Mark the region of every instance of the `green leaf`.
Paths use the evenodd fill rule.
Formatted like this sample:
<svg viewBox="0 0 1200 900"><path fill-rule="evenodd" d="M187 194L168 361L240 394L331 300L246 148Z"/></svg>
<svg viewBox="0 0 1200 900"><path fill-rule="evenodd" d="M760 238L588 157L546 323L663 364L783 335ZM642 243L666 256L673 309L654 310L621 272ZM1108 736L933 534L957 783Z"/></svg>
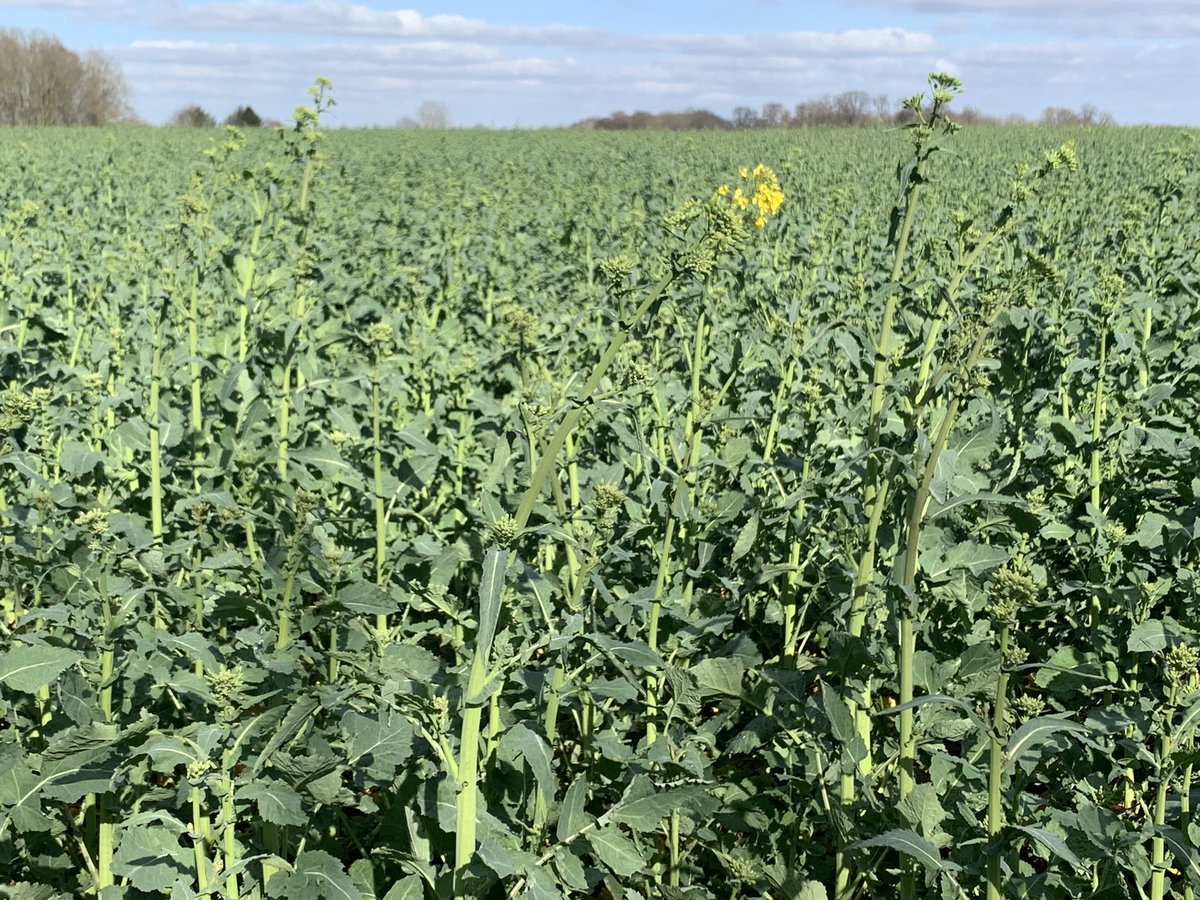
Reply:
<svg viewBox="0 0 1200 900"><path fill-rule="evenodd" d="M524 893L524 900L563 900L564 896L558 885L556 880L547 867L540 866L526 871L526 885Z"/></svg>
<svg viewBox="0 0 1200 900"><path fill-rule="evenodd" d="M511 761L522 759L528 764L547 802L552 802L557 792L557 783L552 768L552 756L550 748L542 736L523 724L516 724L501 737L499 748L501 758Z"/></svg>
<svg viewBox="0 0 1200 900"><path fill-rule="evenodd" d="M742 696L742 682L745 671L745 665L741 660L719 657L702 660L694 665L689 670L695 679L702 694L706 696L715 694L738 697Z"/></svg>
<svg viewBox="0 0 1200 900"><path fill-rule="evenodd" d="M1175 858L1178 867L1186 870L1190 882L1195 886L1200 886L1200 862L1197 858L1195 848L1184 834L1173 827L1156 824L1153 828L1154 833L1161 837Z"/></svg>
<svg viewBox="0 0 1200 900"><path fill-rule="evenodd" d="M292 872L275 874L268 886L268 895L295 900L311 900L317 896L327 900L364 900L363 896L337 859L324 851L308 850L297 855Z"/></svg>
<svg viewBox="0 0 1200 900"><path fill-rule="evenodd" d="M494 839L489 839L481 842L477 850L478 858L502 879L508 879L537 864L537 857L533 854L513 847Z"/></svg>
<svg viewBox="0 0 1200 900"><path fill-rule="evenodd" d="M1023 724L1012 736L1004 752L1005 768L1006 770L1025 754L1031 751L1038 744L1059 733L1088 733L1088 728L1073 721L1055 717L1045 716L1033 719Z"/></svg>
<svg viewBox="0 0 1200 900"><path fill-rule="evenodd" d="M338 590L335 598L336 602L352 612L367 615L388 615L399 611L399 602L387 592L373 582L361 580L346 585Z"/></svg>
<svg viewBox="0 0 1200 900"><path fill-rule="evenodd" d="M475 652L481 656L486 666L490 656L492 646L500 615L508 557L508 551L492 548L486 553L479 590L479 616Z"/></svg>
<svg viewBox="0 0 1200 900"><path fill-rule="evenodd" d="M913 858L928 868L944 871L957 871L960 867L951 861L942 859L935 845L910 829L895 829L866 840L859 841L849 845L848 850L882 847L893 849Z"/></svg>
<svg viewBox="0 0 1200 900"><path fill-rule="evenodd" d="M0 760L0 806L6 807L0 822L0 836L5 832L9 822L17 833L49 831L52 826L52 820L42 812L40 799L42 791L53 779L47 776L35 774L19 755L19 751L5 753Z"/></svg>
<svg viewBox="0 0 1200 900"><path fill-rule="evenodd" d="M593 635L597 645L620 660L641 668L658 668L665 666L665 660L647 644L640 641L622 642L600 635Z"/></svg>
<svg viewBox="0 0 1200 900"><path fill-rule="evenodd" d="M136 890L153 893L163 893L170 889L178 877L190 871L193 864L192 853L180 846L178 836L172 831L160 826L133 826L121 830L117 849L112 862L112 872L119 877L128 879Z"/></svg>
<svg viewBox="0 0 1200 900"><path fill-rule="evenodd" d="M1165 649L1172 644L1177 637L1177 632L1161 620L1150 619L1137 624L1131 630L1126 649L1130 652L1158 652Z"/></svg>
<svg viewBox="0 0 1200 900"><path fill-rule="evenodd" d="M305 695L293 700L279 726L255 761L252 768L255 772L259 771L275 752L290 743L298 734L308 719L315 715L321 704L315 696Z"/></svg>
<svg viewBox="0 0 1200 900"><path fill-rule="evenodd" d="M642 797L619 804L610 810L609 817L614 824L626 824L635 831L646 832L656 831L660 826L662 821L676 811L684 809L707 798L708 794L703 786L689 785Z"/></svg>
<svg viewBox="0 0 1200 900"><path fill-rule="evenodd" d="M921 783L913 786L909 794L898 802L897 807L900 813L911 826L925 836L930 837L938 832L947 815L938 798L938 792L931 784Z"/></svg>
<svg viewBox="0 0 1200 900"><path fill-rule="evenodd" d="M823 708L829 720L833 736L839 743L846 745L860 737L849 709L846 700L827 685L823 685L820 693Z"/></svg>
<svg viewBox="0 0 1200 900"><path fill-rule="evenodd" d="M423 881L416 874L407 876L394 884L388 891L382 900L423 900L424 894Z"/></svg>
<svg viewBox="0 0 1200 900"><path fill-rule="evenodd" d="M728 562L731 565L749 552L753 546L757 537L759 522L758 515L750 517L742 528L732 549Z"/></svg>
<svg viewBox="0 0 1200 900"><path fill-rule="evenodd" d="M371 777L390 782L398 767L412 755L415 735L413 727L405 717L390 710L384 710L376 719L350 711L342 718L342 728L348 736L347 750L348 764L365 766Z"/></svg>
<svg viewBox="0 0 1200 900"><path fill-rule="evenodd" d="M54 682L62 672L82 659L82 654L62 648L42 645L35 646L23 645L0 654L0 684L17 691L36 695L38 691Z"/></svg>
<svg viewBox="0 0 1200 900"><path fill-rule="evenodd" d="M1084 869L1084 864L1071 850L1064 839L1057 835L1044 829L1028 826L1014 825L1014 829L1028 835L1044 846L1049 851L1075 869Z"/></svg>
<svg viewBox="0 0 1200 900"><path fill-rule="evenodd" d="M277 780L260 778L237 789L237 799L255 802L257 806L259 814L266 822L281 826L302 826L309 820L302 808L301 796L289 786Z"/></svg>
<svg viewBox="0 0 1200 900"><path fill-rule="evenodd" d="M637 846L615 827L607 827L587 833L587 840L600 860L618 876L624 878L630 877L642 870L646 863L644 854L638 850Z"/></svg>
<svg viewBox="0 0 1200 900"><path fill-rule="evenodd" d="M0 896L10 900L59 900L59 898L67 898L66 894L59 893L55 888L44 884L34 884L23 882L16 882L0 887Z"/></svg>
<svg viewBox="0 0 1200 900"><path fill-rule="evenodd" d="M564 842L595 820L584 810L589 792L589 785L585 774L579 774L569 787L562 802L556 829L556 837L559 842Z"/></svg>

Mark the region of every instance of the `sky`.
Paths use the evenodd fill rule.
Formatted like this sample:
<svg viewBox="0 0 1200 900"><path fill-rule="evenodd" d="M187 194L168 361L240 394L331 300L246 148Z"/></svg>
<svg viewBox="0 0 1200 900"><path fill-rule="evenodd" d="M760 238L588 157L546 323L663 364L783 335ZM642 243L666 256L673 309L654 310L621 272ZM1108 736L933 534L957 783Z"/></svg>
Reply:
<svg viewBox="0 0 1200 900"><path fill-rule="evenodd" d="M240 105L250 105L262 116L288 120L318 75L331 79L337 104L326 124L333 126L395 125L428 101L443 105L453 126L553 127L616 111L706 109L728 118L735 107L777 102L787 106L852 89L889 97L894 104L924 88L926 73L944 70L964 80L965 93L956 103L996 115L1016 113L1035 118L1048 106L1077 108L1088 103L1125 123L1200 125L1200 0L610 0L412 0L410 4L354 0L0 0L0 27L47 31L72 49L99 49L119 63L129 83L136 112L148 123L163 123L179 108L196 102L220 119Z"/></svg>

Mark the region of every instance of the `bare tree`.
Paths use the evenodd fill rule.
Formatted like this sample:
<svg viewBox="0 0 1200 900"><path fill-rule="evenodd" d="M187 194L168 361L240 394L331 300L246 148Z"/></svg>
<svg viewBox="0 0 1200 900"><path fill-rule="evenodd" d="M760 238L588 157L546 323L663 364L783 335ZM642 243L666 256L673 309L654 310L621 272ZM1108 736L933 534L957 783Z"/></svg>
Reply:
<svg viewBox="0 0 1200 900"><path fill-rule="evenodd" d="M779 103L768 103L763 106L760 121L761 126L775 128L784 126L788 124L790 117L789 113L785 106Z"/></svg>
<svg viewBox="0 0 1200 900"><path fill-rule="evenodd" d="M66 47L56 37L40 32L26 34L17 30L0 30L0 125L97 125L132 119L128 88L117 65L102 53L94 51L82 56Z"/></svg>
<svg viewBox="0 0 1200 900"><path fill-rule="evenodd" d="M446 129L449 125L449 116L445 104L434 101L424 101L418 108L416 116L419 128L430 129Z"/></svg>
<svg viewBox="0 0 1200 900"><path fill-rule="evenodd" d="M758 115L750 107L740 106L734 109L732 114L735 127L740 128L748 128L757 127L760 123Z"/></svg>

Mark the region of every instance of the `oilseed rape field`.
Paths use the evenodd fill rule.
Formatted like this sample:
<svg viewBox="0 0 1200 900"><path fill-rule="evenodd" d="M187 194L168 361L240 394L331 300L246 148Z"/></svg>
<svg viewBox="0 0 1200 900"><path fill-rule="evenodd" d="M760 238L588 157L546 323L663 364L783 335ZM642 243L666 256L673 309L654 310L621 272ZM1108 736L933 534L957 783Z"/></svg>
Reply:
<svg viewBox="0 0 1200 900"><path fill-rule="evenodd" d="M1200 881L1200 822L1194 821L1200 737L1200 187L1196 133L1169 128L955 127L956 80L935 74L904 127L656 133L331 130L325 81L285 129L6 130L0 134L0 897L102 898L850 900L854 898L1193 898Z"/></svg>

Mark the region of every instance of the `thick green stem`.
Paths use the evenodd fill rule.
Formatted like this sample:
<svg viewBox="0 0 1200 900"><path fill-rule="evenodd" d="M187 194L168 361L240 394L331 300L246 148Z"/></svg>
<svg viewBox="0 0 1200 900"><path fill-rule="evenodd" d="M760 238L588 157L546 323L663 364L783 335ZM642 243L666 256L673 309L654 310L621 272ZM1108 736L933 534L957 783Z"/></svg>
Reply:
<svg viewBox="0 0 1200 900"><path fill-rule="evenodd" d="M987 877L987 900L1000 900L1004 897L1002 877L1003 850L998 844L998 836L1005 823L1004 808L1002 800L1003 746L1001 738L1003 731L1008 699L1009 672L1004 667L1010 641L1010 626L1004 623L999 629L998 644L1002 666L994 700L992 721L989 739L988 800L987 816L988 851Z"/></svg>
<svg viewBox="0 0 1200 900"><path fill-rule="evenodd" d="M369 373L372 389L372 448L375 530L375 560L374 573L376 585L383 589L387 546L387 513L384 495L381 428L382 424L382 408L380 392L380 359L376 358L376 367ZM376 615L376 635L382 646L389 632L388 618L384 612Z"/></svg>

